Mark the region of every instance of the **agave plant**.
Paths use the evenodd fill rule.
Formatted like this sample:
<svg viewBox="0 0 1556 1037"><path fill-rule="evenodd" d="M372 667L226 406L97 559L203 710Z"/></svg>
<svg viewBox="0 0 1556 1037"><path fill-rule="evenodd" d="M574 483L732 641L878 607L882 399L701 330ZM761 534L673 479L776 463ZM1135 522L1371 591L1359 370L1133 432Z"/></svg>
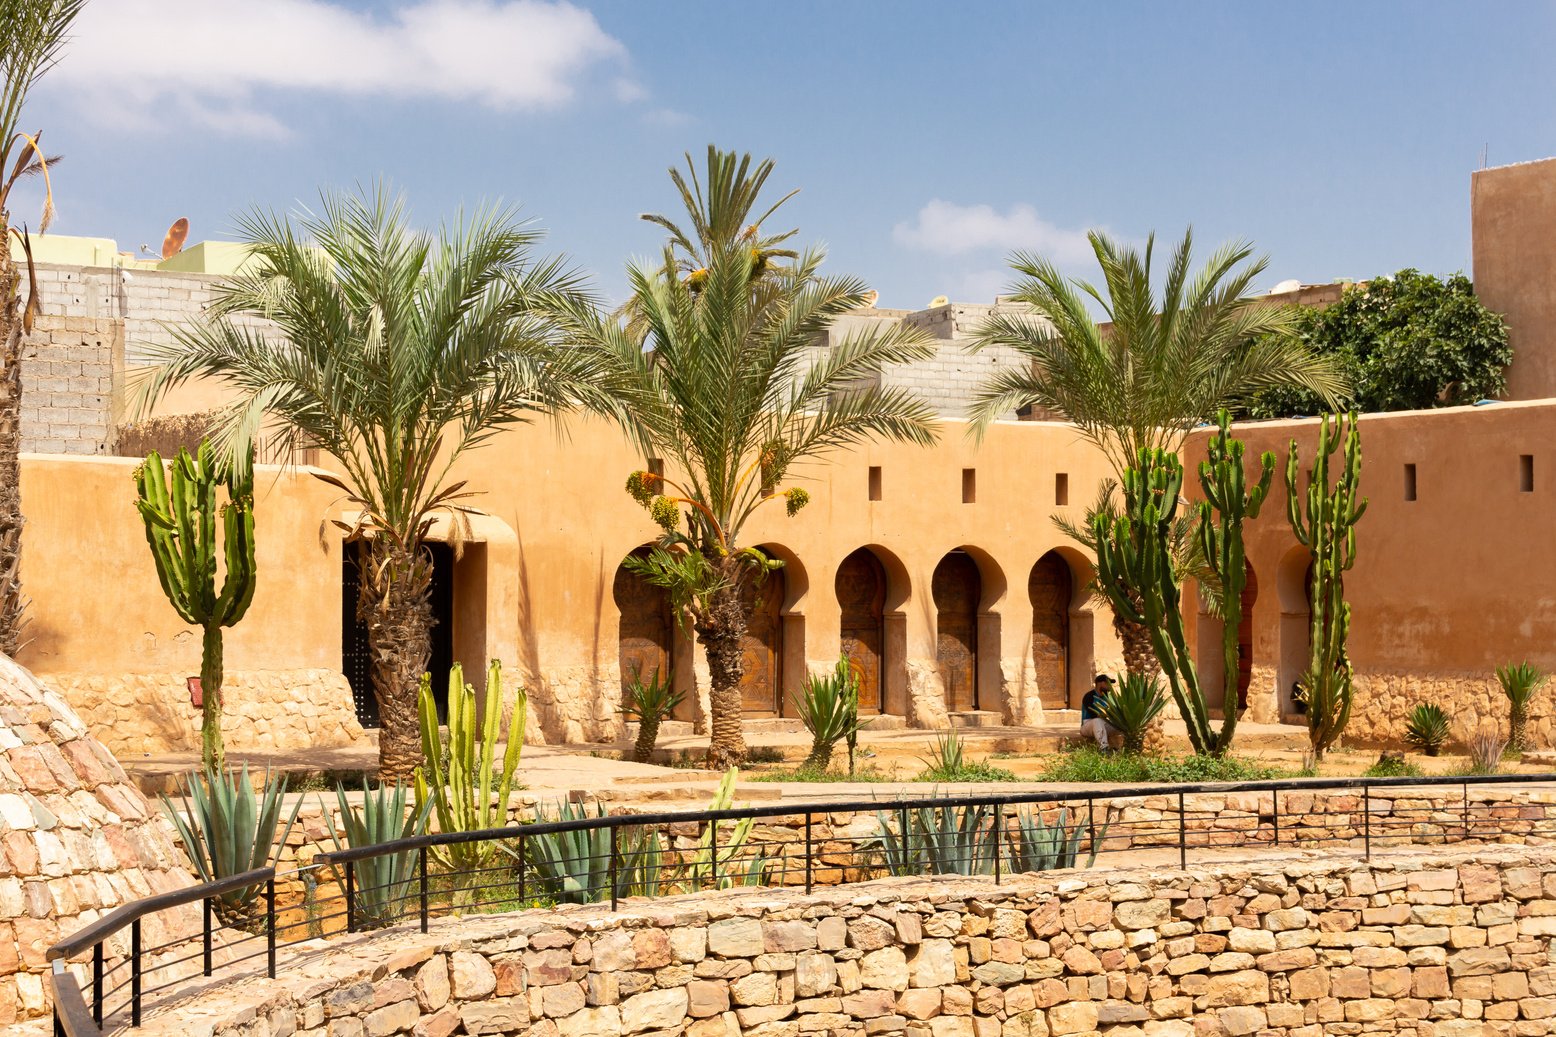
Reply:
<svg viewBox="0 0 1556 1037"><path fill-rule="evenodd" d="M688 865L687 876L694 889L709 885L718 889L763 884L768 868L765 858L759 853L747 855L745 850L754 826L754 818L746 817L736 822L732 832L716 838L717 822L710 821L703 831L696 850ZM734 805L733 796L739 769L732 766L726 771L708 808L709 812L729 809Z"/></svg>
<svg viewBox="0 0 1556 1037"><path fill-rule="evenodd" d="M854 772L854 752L858 731L870 721L861 722L859 715L859 681L858 676L847 656L842 656L838 661L832 673L824 677L808 676L801 695L794 700L797 713L814 740L804 767L824 772L829 767L837 742L844 741L849 747L849 774Z"/></svg>
<svg viewBox="0 0 1556 1037"><path fill-rule="evenodd" d="M1427 703L1416 706L1406 720L1405 741L1428 757L1436 757L1450 738L1451 722L1445 711L1435 704Z"/></svg>
<svg viewBox="0 0 1556 1037"><path fill-rule="evenodd" d="M362 848L413 837L425 832L431 804L426 802L417 810L409 810L409 790L400 784L384 785L372 790L364 777L362 784L362 803L360 809L351 805L344 783L337 783L335 791L344 839L337 836L334 826L329 826L328 833L336 853L348 848ZM359 859L353 863L355 893L354 924L359 928L380 928L394 923L415 876L415 851L403 850ZM327 818L329 813L321 799L321 815Z"/></svg>
<svg viewBox="0 0 1556 1037"><path fill-rule="evenodd" d="M619 712L628 719L635 719L639 725L632 756L637 763L648 763L652 758L660 726L684 700L684 694L672 688L673 675L662 678L658 669L644 682L640 668L631 678L626 689L626 700Z"/></svg>
<svg viewBox="0 0 1556 1037"><path fill-rule="evenodd" d="M895 876L934 874L978 875L992 874L998 841L986 806L959 807L941 805L909 809L899 813L896 828L888 814L877 812L879 831L869 842L881 847L889 873Z"/></svg>
<svg viewBox="0 0 1556 1037"><path fill-rule="evenodd" d="M965 767L965 746L956 729L953 727L936 734L932 749L928 755L921 758L929 775L944 777L960 773Z"/></svg>
<svg viewBox="0 0 1556 1037"><path fill-rule="evenodd" d="M287 784L286 775L265 774L262 791L257 797L246 764L238 771L206 771L187 774L181 794L182 813L165 793L160 799L184 846L194 868L202 882L213 882L267 866L274 847L284 844L298 813L300 799L294 803L283 827L281 821ZM215 899L215 915L224 924L248 930L256 925L258 884L223 893Z"/></svg>
<svg viewBox="0 0 1556 1037"><path fill-rule="evenodd" d="M626 826L616 829L614 869L612 865L612 836L610 828L599 826L524 836L526 858L543 894L558 903L590 903L615 897L658 896L663 872L663 849L658 832ZM541 816L540 821L570 822L606 816L603 807L561 802L551 817Z"/></svg>
<svg viewBox="0 0 1556 1037"><path fill-rule="evenodd" d="M1167 704L1166 692L1159 676L1148 677L1135 673L1128 673L1120 686L1116 687L1100 700L1095 708L1098 716L1108 725L1122 734L1125 752L1143 752L1146 735L1151 725Z"/></svg>
<svg viewBox="0 0 1556 1037"><path fill-rule="evenodd" d="M1549 675L1527 662L1496 667L1496 676L1504 694L1509 702L1510 710L1508 743L1515 750L1521 752L1529 748L1526 731L1529 707L1534 697L1547 683Z"/></svg>
<svg viewBox="0 0 1556 1037"><path fill-rule="evenodd" d="M1072 825L1067 808L1061 807L1052 825L1045 824L1039 811L1023 811L1018 814L1015 847L1012 856L1012 871L1020 873L1075 868L1079 859L1083 832L1078 816ZM1094 833L1084 867L1089 868L1094 865L1109 826L1105 824Z"/></svg>
<svg viewBox="0 0 1556 1037"><path fill-rule="evenodd" d="M1481 727L1461 733L1460 738L1469 756L1468 773L1478 775L1492 775L1498 773L1501 759L1509 744L1509 740L1495 728Z"/></svg>

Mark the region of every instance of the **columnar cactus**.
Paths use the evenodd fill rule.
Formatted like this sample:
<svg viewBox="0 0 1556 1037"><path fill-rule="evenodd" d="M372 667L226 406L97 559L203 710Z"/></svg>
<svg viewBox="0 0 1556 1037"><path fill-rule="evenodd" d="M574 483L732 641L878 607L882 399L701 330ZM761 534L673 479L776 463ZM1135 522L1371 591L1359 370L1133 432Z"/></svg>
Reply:
<svg viewBox="0 0 1556 1037"><path fill-rule="evenodd" d="M1239 676L1239 607L1247 578L1243 534L1243 521L1257 518L1270 489L1275 466L1275 454L1266 451L1259 459L1260 471L1258 482L1249 490L1243 464L1244 444L1230 435L1230 415L1223 409L1218 415L1218 432L1209 439L1206 460L1199 465L1199 479L1205 499L1199 503L1198 543L1207 563L1220 581L1223 605L1223 665L1224 669L1223 722L1216 744L1218 754L1231 747L1238 717L1236 693Z"/></svg>
<svg viewBox="0 0 1556 1037"><path fill-rule="evenodd" d="M1315 757L1320 759L1347 725L1353 697L1351 666L1346 648L1352 610L1344 599L1343 574L1354 565L1356 546L1355 527L1367 508L1367 501L1358 494L1361 465L1360 442L1355 412L1346 419L1326 414L1321 423L1318 446L1304 489L1298 486L1299 453L1295 438L1290 443L1286 474L1289 522L1298 541L1310 549L1313 564L1308 596L1311 613L1309 666L1298 682L1306 702L1310 741ZM1344 432L1344 465L1331 484L1330 458L1339 447Z"/></svg>
<svg viewBox="0 0 1556 1037"><path fill-rule="evenodd" d="M1200 755L1218 751L1183 626L1180 586L1172 564L1172 528L1179 504L1184 474L1177 455L1157 449L1141 450L1136 465L1124 471L1124 511L1114 522L1104 515L1095 516L1093 529L1098 547L1097 582L1117 613L1147 629L1158 661L1184 719L1192 747Z"/></svg>
<svg viewBox="0 0 1556 1037"><path fill-rule="evenodd" d="M202 704L202 761L208 775L220 772L224 758L221 731L223 664L223 628L241 620L252 600L256 584L252 463L227 466L217 462L207 441L202 441L194 458L183 448L167 465L155 450L134 473L139 498L136 503L146 528L147 539L165 595L181 618L203 630L201 674ZM221 517L224 576L220 593L217 589L217 516ZM228 501L218 506L217 487L226 488Z"/></svg>

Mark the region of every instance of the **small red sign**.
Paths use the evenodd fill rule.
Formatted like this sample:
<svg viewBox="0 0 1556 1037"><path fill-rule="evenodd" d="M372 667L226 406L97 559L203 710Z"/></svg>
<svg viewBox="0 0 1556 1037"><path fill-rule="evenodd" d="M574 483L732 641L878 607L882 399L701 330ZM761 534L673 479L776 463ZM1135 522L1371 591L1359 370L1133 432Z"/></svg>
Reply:
<svg viewBox="0 0 1556 1037"><path fill-rule="evenodd" d="M197 676L192 676L187 678L187 686L189 693L191 702L193 707L198 709L203 707L203 694L201 678Z"/></svg>

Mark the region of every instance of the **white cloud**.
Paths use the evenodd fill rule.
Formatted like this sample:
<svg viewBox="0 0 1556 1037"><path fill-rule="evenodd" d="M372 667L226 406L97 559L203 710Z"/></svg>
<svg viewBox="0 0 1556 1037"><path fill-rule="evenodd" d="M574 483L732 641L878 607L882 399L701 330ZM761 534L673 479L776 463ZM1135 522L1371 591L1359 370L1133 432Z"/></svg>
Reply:
<svg viewBox="0 0 1556 1037"><path fill-rule="evenodd" d="M285 127L267 108L264 95L273 91L365 97L430 98L477 104L501 111L555 108L572 99L595 67L604 63L613 75L607 83L619 101L636 99L642 89L621 73L628 52L601 28L591 13L562 0L416 0L384 14L368 14L321 0L100 0L87 6L60 63L44 82L75 96L94 114L140 126L190 124L237 134L284 135Z"/></svg>
<svg viewBox="0 0 1556 1037"><path fill-rule="evenodd" d="M677 128L687 126L695 122L695 118L688 113L672 108L655 108L644 113L641 120L647 125L662 128Z"/></svg>
<svg viewBox="0 0 1556 1037"><path fill-rule="evenodd" d="M897 223L892 236L897 243L927 251L956 255L974 252L1024 250L1035 252L1062 265L1082 262L1093 254L1085 231L1061 228L1040 217L1032 206L1018 203L1002 213L988 204L964 205L934 198L920 209L914 223Z"/></svg>

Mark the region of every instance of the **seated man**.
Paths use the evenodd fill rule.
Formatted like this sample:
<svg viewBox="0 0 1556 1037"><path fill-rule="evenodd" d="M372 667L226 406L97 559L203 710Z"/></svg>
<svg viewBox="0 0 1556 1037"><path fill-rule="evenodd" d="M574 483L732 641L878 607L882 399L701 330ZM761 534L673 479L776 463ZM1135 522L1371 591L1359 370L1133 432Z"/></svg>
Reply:
<svg viewBox="0 0 1556 1037"><path fill-rule="evenodd" d="M1081 706L1081 734L1094 737L1100 749L1106 752L1109 748L1109 739L1114 730L1100 716L1097 711L1098 701L1110 693L1115 682L1105 674L1098 674L1094 679L1094 686L1083 698Z"/></svg>

